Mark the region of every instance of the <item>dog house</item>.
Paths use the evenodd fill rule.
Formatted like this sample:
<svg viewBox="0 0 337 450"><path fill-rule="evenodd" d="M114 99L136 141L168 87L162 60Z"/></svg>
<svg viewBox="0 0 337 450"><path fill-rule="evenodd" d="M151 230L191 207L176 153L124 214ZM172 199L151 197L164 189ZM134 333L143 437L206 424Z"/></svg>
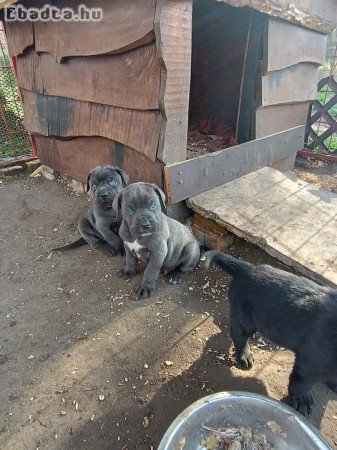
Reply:
<svg viewBox="0 0 337 450"><path fill-rule="evenodd" d="M271 0L267 2L258 0L104 0L98 3L103 12L103 20L87 22L72 21L48 22L11 21L5 23L10 55L15 58L18 83L24 99L25 126L34 137L41 163L84 183L89 170L99 164L113 164L124 168L130 175L131 181L146 180L165 187L170 202L175 203L194 194L270 164L282 169L293 164L295 152L303 147L304 126L310 101L315 98L319 66L324 63L326 34L334 29L337 16L336 0ZM66 6L76 10L80 2L69 0L50 2L59 7ZM96 7L98 2L87 0L86 7ZM22 3L27 8L38 4L27 0Z"/></svg>

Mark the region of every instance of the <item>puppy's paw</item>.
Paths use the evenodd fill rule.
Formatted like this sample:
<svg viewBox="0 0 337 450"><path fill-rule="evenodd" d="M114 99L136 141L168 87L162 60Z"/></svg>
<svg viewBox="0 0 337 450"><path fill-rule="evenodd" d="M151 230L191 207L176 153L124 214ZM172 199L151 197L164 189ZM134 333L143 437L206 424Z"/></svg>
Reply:
<svg viewBox="0 0 337 450"><path fill-rule="evenodd" d="M312 407L315 403L315 401L313 397L310 393L307 393L303 394L294 394L290 395L290 399L289 403L291 407L297 410L302 415L307 417L311 415L312 411Z"/></svg>
<svg viewBox="0 0 337 450"><path fill-rule="evenodd" d="M168 274L168 279L171 284L181 284L184 278L184 274L179 270L174 270Z"/></svg>
<svg viewBox="0 0 337 450"><path fill-rule="evenodd" d="M136 270L128 269L125 267L121 269L117 272L117 275L121 278L128 279L136 275L137 273L137 271Z"/></svg>
<svg viewBox="0 0 337 450"><path fill-rule="evenodd" d="M109 257L115 256L117 253L117 251L115 247L111 246L108 243L104 244L103 243L98 245L97 246L96 248L101 251Z"/></svg>
<svg viewBox="0 0 337 450"><path fill-rule="evenodd" d="M328 380L326 384L327 384L327 385L331 390L337 394L337 380L335 379L333 380Z"/></svg>
<svg viewBox="0 0 337 450"><path fill-rule="evenodd" d="M154 293L156 289L156 285L155 283L141 282L136 292L139 299L140 298L146 298L151 297Z"/></svg>
<svg viewBox="0 0 337 450"><path fill-rule="evenodd" d="M254 358L252 352L251 353L250 349L245 349L242 353L238 359L239 365L240 363L241 368L245 369L249 369L253 366L254 360Z"/></svg>

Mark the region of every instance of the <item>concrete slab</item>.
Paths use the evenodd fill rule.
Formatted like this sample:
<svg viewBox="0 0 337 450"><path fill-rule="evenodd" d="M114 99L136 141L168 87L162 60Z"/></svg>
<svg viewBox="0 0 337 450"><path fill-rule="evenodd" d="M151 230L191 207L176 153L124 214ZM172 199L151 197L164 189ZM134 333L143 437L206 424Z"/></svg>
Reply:
<svg viewBox="0 0 337 450"><path fill-rule="evenodd" d="M328 191L321 190L304 181L298 180L293 173L282 173L268 166L257 171L189 199L188 205L192 208L205 216L215 220L237 235L259 246L288 265L296 268L305 275L317 281L337 286L337 241L336 237L337 223L337 195Z"/></svg>

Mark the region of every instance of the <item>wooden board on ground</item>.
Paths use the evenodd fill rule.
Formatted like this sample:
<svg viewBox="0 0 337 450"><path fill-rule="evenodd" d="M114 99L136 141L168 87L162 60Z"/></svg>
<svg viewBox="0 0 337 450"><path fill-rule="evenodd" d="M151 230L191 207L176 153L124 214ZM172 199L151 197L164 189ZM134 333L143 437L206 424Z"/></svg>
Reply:
<svg viewBox="0 0 337 450"><path fill-rule="evenodd" d="M248 6L266 14L295 23L304 27L310 28L327 34L333 31L336 25L337 17L337 4L335 0L292 0L292 3L287 0L216 0L222 2L224 2L236 7Z"/></svg>
<svg viewBox="0 0 337 450"><path fill-rule="evenodd" d="M163 183L162 176L162 163L152 161L133 149L105 138L95 137L82 137L66 140L60 140L53 138L34 134L39 158L41 162L56 171L66 174L74 179L85 183L90 170L98 165L107 164L117 165L127 171L130 177L130 182L146 181L154 183L162 187Z"/></svg>
<svg viewBox="0 0 337 450"><path fill-rule="evenodd" d="M304 62L315 63L319 65L324 65L327 41L327 36L323 34L279 20L270 19L268 27L268 37L264 41L267 48L265 50L266 57L265 66L265 72L269 72L286 68L299 63Z"/></svg>
<svg viewBox="0 0 337 450"><path fill-rule="evenodd" d="M101 0L98 5L97 0L87 0L85 4L87 8L103 8L103 21L76 22L72 21L46 22L34 22L35 42L36 50L40 52L47 52L52 54L58 62L64 57L71 56L85 56L119 52L134 48L147 42L153 38L153 25L156 0ZM66 5L77 9L78 3L72 1Z"/></svg>
<svg viewBox="0 0 337 450"><path fill-rule="evenodd" d="M301 63L296 65L264 75L262 78L262 93L261 106L266 106L289 103L310 101L316 98L319 69L318 64Z"/></svg>
<svg viewBox="0 0 337 450"><path fill-rule="evenodd" d="M288 265L300 270L303 274L317 280L337 286L337 242L335 238L335 231L337 227L337 195L328 191L321 190L303 181L298 181L293 173L285 174L270 168L262 169L192 198L188 202L189 206L204 216L215 220L237 235L259 246Z"/></svg>
<svg viewBox="0 0 337 450"><path fill-rule="evenodd" d="M156 47L154 43L117 55L105 55L69 58L62 64L55 62L52 56L47 53L37 54L33 48L29 49L25 54L17 58L17 68L18 84L22 88L39 93L70 98L132 109L142 110L159 109L160 71L156 51Z"/></svg>
<svg viewBox="0 0 337 450"><path fill-rule="evenodd" d="M163 0L158 0L154 25L159 61L162 69L161 88L161 97L160 101L161 109L164 119L160 145L158 149L158 158L166 163L184 160L187 152L187 140L188 118L190 84L192 31L192 0L177 1Z"/></svg>
<svg viewBox="0 0 337 450"><path fill-rule="evenodd" d="M303 147L305 126L300 126L289 130L223 150L175 164L164 167L166 189L169 203L175 203L186 199L242 176L268 165L295 152Z"/></svg>
<svg viewBox="0 0 337 450"><path fill-rule="evenodd" d="M24 124L27 130L47 136L69 137L86 136L99 136L108 138L134 148L155 162L161 125L161 116L159 111L140 111L118 108L111 106L88 102L84 102L62 97L49 96L23 90L25 111Z"/></svg>
<svg viewBox="0 0 337 450"><path fill-rule="evenodd" d="M7 40L8 45L8 49L10 56L14 57L23 53L26 48L34 44L33 23L28 21L23 22L21 21L15 21L11 22L5 22L5 29Z"/></svg>

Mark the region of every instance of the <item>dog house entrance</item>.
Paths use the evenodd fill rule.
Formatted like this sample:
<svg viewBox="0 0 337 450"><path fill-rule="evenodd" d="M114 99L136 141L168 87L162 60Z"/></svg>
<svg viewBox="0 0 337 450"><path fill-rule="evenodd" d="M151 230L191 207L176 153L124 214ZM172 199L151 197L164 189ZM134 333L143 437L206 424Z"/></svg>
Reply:
<svg viewBox="0 0 337 450"><path fill-rule="evenodd" d="M256 74L262 65L262 35L265 16L249 8L237 8L211 0L195 0L193 7L191 80L189 114L188 151L188 158L192 158L242 143L255 138L255 125L252 113L255 109L257 90Z"/></svg>

